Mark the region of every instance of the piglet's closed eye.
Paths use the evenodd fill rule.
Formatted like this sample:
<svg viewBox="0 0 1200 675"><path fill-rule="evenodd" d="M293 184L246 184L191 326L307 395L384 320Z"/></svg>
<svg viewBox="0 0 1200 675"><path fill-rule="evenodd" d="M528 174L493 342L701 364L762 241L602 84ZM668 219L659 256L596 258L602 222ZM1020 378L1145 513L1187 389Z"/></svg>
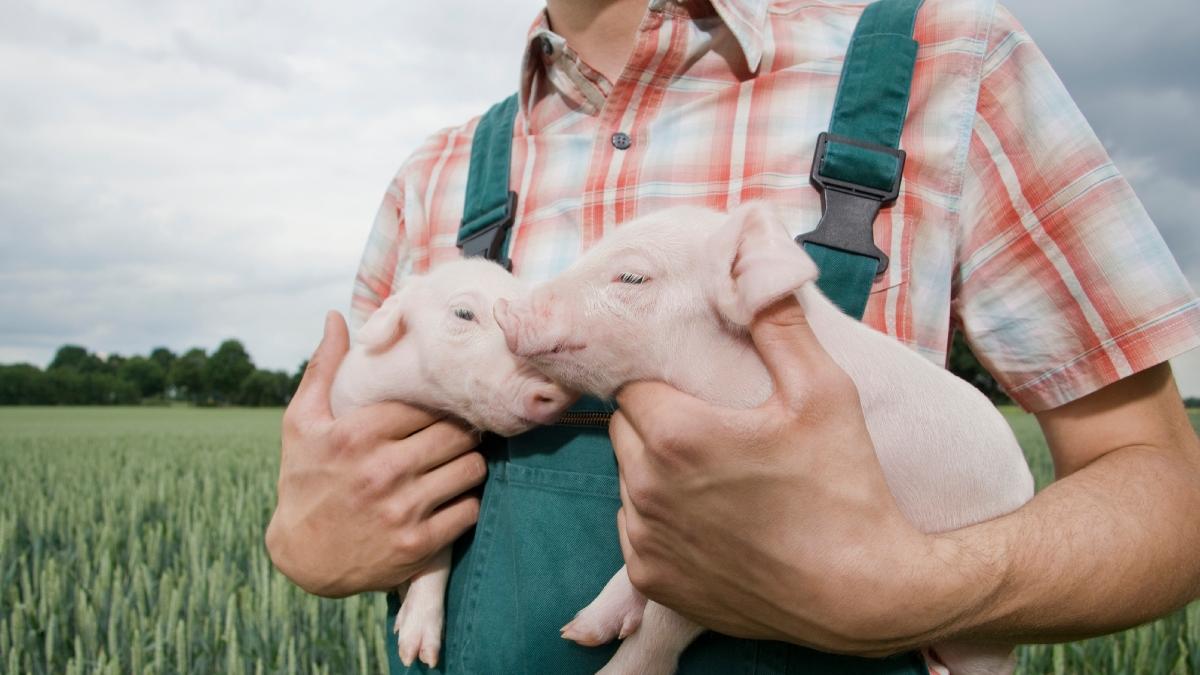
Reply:
<svg viewBox="0 0 1200 675"><path fill-rule="evenodd" d="M774 211L760 202L750 202L731 212L728 219L713 236L709 250L717 258L718 266L716 297L719 310L731 322L738 325L748 325L757 313L779 299L817 278L819 272L812 260L791 237Z"/></svg>

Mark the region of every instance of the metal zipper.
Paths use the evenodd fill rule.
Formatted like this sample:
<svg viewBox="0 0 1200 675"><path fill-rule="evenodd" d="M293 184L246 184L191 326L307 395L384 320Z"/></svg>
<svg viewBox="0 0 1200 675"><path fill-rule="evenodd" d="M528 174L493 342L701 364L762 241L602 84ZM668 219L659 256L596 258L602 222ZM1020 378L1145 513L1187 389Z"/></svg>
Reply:
<svg viewBox="0 0 1200 675"><path fill-rule="evenodd" d="M592 411L569 411L562 414L554 424L558 426L599 427L607 427L612 417L612 412Z"/></svg>

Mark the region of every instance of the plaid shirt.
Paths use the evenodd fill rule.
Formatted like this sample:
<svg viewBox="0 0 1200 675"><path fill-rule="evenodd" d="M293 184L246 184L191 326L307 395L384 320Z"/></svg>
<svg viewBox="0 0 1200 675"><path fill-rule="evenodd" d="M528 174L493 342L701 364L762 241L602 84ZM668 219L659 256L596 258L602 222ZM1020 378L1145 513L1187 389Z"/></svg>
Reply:
<svg viewBox="0 0 1200 675"><path fill-rule="evenodd" d="M920 45L902 146L908 153L901 198L875 222L875 241L893 262L873 288L863 321L943 365L954 329L963 330L976 354L1018 403L1034 411L1059 406L1200 344L1200 305L1147 214L1032 40L1007 11L990 0L928 0L914 28ZM816 227L821 202L808 177L816 136L827 129L846 48L865 2L812 2L805 0L652 1L627 64L615 83L588 66L549 26L545 13L532 25L520 83L520 109L514 131L511 186L520 196L511 249L515 273L537 281L551 278L612 229L639 215L686 203L727 210L747 200L769 200L789 206L793 235ZM354 287L352 321L359 326L405 275L460 256L456 244L475 120L432 135L399 170L378 212ZM625 150L612 137L620 131L632 140Z"/></svg>

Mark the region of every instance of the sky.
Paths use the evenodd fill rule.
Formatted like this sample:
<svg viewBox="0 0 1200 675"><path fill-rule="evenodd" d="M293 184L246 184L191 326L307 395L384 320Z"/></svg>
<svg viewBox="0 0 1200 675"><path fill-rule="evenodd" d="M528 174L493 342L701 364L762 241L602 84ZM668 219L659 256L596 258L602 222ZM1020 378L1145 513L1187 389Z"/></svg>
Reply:
<svg viewBox="0 0 1200 675"><path fill-rule="evenodd" d="M543 3L536 0L414 2L351 0L336 3L269 0L148 1L0 0L0 245L0 362L47 363L58 346L70 341L104 353L145 353L155 346L213 348L226 337L241 338L260 367L294 370L318 342L325 309L347 310L354 273L375 210L396 168L427 134L477 114L516 88L524 33ZM1194 40L1200 5L1176 0L1010 0L1007 4L1042 47L1121 169L1130 178L1195 289L1200 287L1200 161L1200 135L1193 124L1200 111L1200 42ZM1200 349L1173 362L1184 395L1200 396Z"/></svg>

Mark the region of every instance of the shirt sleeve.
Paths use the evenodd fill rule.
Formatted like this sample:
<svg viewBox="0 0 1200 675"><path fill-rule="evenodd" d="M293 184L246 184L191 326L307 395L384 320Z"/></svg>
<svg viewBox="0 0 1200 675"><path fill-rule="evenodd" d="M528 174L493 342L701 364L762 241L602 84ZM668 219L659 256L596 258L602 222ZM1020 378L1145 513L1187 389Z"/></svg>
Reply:
<svg viewBox="0 0 1200 675"><path fill-rule="evenodd" d="M373 222L355 279L351 303L350 326L352 336L392 292L394 286L403 273L409 257L409 248L405 232L403 176L403 168L386 191Z"/></svg>
<svg viewBox="0 0 1200 675"><path fill-rule="evenodd" d="M998 8L980 73L979 97L965 164L960 209L960 233L953 297L955 319L978 358L1017 403L1036 412L1060 406L1200 345L1200 304L1142 204L1115 165L1039 49L1010 14Z"/></svg>

